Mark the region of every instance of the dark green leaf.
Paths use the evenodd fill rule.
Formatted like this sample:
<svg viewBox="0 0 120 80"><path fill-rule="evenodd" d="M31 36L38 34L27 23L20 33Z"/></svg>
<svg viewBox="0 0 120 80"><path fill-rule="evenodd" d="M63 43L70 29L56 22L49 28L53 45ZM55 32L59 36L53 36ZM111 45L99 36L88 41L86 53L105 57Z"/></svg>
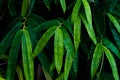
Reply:
<svg viewBox="0 0 120 80"><path fill-rule="evenodd" d="M22 32L20 29L16 34L14 38L13 39L12 44L10 50L8 61L7 74L7 80L14 80L15 72L15 70L17 62L19 50L21 41Z"/></svg>
<svg viewBox="0 0 120 80"><path fill-rule="evenodd" d="M69 35L67 31L65 31L67 30L63 28L63 32L64 34L63 35L64 43L66 50L67 51L65 60L64 73L64 80L68 80L69 73L71 69L73 59L74 53L74 49L73 44Z"/></svg>
<svg viewBox="0 0 120 80"><path fill-rule="evenodd" d="M54 41L54 58L55 64L58 74L60 74L63 62L64 49L63 40L63 33L61 29L57 29L55 32Z"/></svg>
<svg viewBox="0 0 120 80"><path fill-rule="evenodd" d="M112 70L113 76L115 80L119 80L119 75L117 70L117 66L114 58L112 54L107 47L104 46L105 55L106 55L109 62Z"/></svg>
<svg viewBox="0 0 120 80"><path fill-rule="evenodd" d="M22 42L22 52L23 66L25 78L27 80L34 80L34 66L32 52L32 46L29 33L27 30L28 29L23 29Z"/></svg>
<svg viewBox="0 0 120 80"><path fill-rule="evenodd" d="M111 13L117 4L118 2L118 0L112 0L112 1L110 5L110 9L109 7L110 11Z"/></svg>
<svg viewBox="0 0 120 80"><path fill-rule="evenodd" d="M0 45L0 57L2 57L3 53L4 55L6 51L9 47L12 41L13 37L18 30L22 25L22 22L17 22L16 24L16 21L14 25L11 24L10 26L14 26L13 27L7 34L1 42Z"/></svg>
<svg viewBox="0 0 120 80"><path fill-rule="evenodd" d="M43 34L35 48L33 53L33 57L36 57L44 48L49 40L53 35L55 31L57 28L57 26L54 26L50 28Z"/></svg>
<svg viewBox="0 0 120 80"><path fill-rule="evenodd" d="M95 75L100 64L103 53L104 49L103 50L103 46L100 42L99 44L97 44L95 49L93 55L91 66L91 80L93 79Z"/></svg>
<svg viewBox="0 0 120 80"><path fill-rule="evenodd" d="M119 33L120 33L120 25L116 18L111 14L107 13L107 17L108 16L110 20L113 24Z"/></svg>
<svg viewBox="0 0 120 80"><path fill-rule="evenodd" d="M44 67L42 67L42 69L44 73L46 80L52 80L52 78L48 72L46 71Z"/></svg>
<svg viewBox="0 0 120 80"><path fill-rule="evenodd" d="M8 8L11 16L12 16L16 15L16 11L15 7L14 2L13 0L9 0L8 3Z"/></svg>
<svg viewBox="0 0 120 80"><path fill-rule="evenodd" d="M48 10L52 10L50 8L51 4L51 0L43 0L44 3L48 9Z"/></svg>
<svg viewBox="0 0 120 80"><path fill-rule="evenodd" d="M103 41L104 45L110 49L120 60L120 52L116 46L109 40L104 38Z"/></svg>
<svg viewBox="0 0 120 80"><path fill-rule="evenodd" d="M22 4L22 8L21 15L22 16L24 17L26 14L28 10L29 4L29 0L23 0Z"/></svg>

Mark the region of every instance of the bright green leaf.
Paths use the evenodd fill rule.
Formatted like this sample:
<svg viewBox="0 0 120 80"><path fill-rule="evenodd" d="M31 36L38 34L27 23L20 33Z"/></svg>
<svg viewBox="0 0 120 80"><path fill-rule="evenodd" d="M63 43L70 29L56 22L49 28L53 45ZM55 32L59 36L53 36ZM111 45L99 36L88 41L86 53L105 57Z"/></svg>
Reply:
<svg viewBox="0 0 120 80"><path fill-rule="evenodd" d="M29 32L25 29L23 29L22 42L22 52L23 66L25 78L27 80L34 80L34 66L32 52L32 46L30 37Z"/></svg>
<svg viewBox="0 0 120 80"><path fill-rule="evenodd" d="M68 80L70 70L71 70L72 63L74 54L74 49L71 38L70 37L67 31L65 31L67 30L63 28L63 32L64 34L63 35L64 43L66 50L67 51L65 60L64 73L64 80Z"/></svg>
<svg viewBox="0 0 120 80"><path fill-rule="evenodd" d="M87 19L88 22L91 26L92 24L92 16L90 6L87 0L82 0L84 6L85 12Z"/></svg>
<svg viewBox="0 0 120 80"><path fill-rule="evenodd" d="M24 80L23 75L22 68L21 70L20 66L17 66L16 69L16 71L18 75L18 79L20 80Z"/></svg>
<svg viewBox="0 0 120 80"><path fill-rule="evenodd" d="M94 30L92 25L88 23L84 15L83 16L82 12L80 16L85 26L85 28L86 28L88 33L90 37L96 45L97 42Z"/></svg>
<svg viewBox="0 0 120 80"><path fill-rule="evenodd" d="M104 46L105 55L106 55L109 62L112 70L113 76L115 80L119 80L119 75L117 70L117 66L114 58L112 54L107 47Z"/></svg>
<svg viewBox="0 0 120 80"><path fill-rule="evenodd" d="M64 0L60 0L60 3L64 13L65 13L66 9L66 1Z"/></svg>
<svg viewBox="0 0 120 80"><path fill-rule="evenodd" d="M64 73L61 74L61 75L56 78L56 80L63 80L64 78Z"/></svg>
<svg viewBox="0 0 120 80"><path fill-rule="evenodd" d="M14 38L13 39L12 44L10 50L8 61L7 74L7 80L14 80L15 72L15 70L17 62L19 50L21 41L22 32L20 29L16 34Z"/></svg>
<svg viewBox="0 0 120 80"><path fill-rule="evenodd" d="M116 18L111 14L107 13L107 17L108 16L110 20L113 24L119 33L120 33L120 25Z"/></svg>
<svg viewBox="0 0 120 80"><path fill-rule="evenodd" d="M91 79L93 79L95 75L100 64L103 53L104 49L103 51L103 45L99 43L100 44L97 44L95 49L93 55L91 66Z"/></svg>
<svg viewBox="0 0 120 80"><path fill-rule="evenodd" d="M72 19L71 17L73 24L77 19L77 18L79 15L79 11L82 1L83 0L77 0L72 12Z"/></svg>
<svg viewBox="0 0 120 80"><path fill-rule="evenodd" d="M54 40L54 58L55 64L58 74L60 74L63 62L64 49L63 40L63 33L61 29L57 29L55 33Z"/></svg>
<svg viewBox="0 0 120 80"><path fill-rule="evenodd" d="M49 40L53 35L55 31L57 28L57 26L54 26L50 28L43 34L35 48L33 53L33 57L36 57L44 48Z"/></svg>

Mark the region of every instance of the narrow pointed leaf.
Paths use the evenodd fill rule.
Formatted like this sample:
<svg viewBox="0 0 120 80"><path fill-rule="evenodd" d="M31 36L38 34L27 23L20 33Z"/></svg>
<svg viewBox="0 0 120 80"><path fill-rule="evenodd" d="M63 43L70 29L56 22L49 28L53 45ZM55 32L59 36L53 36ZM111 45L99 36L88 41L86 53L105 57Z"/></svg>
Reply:
<svg viewBox="0 0 120 80"><path fill-rule="evenodd" d="M67 30L63 28L63 32L64 34L63 35L64 43L66 50L67 51L65 60L64 73L64 80L68 80L70 70L71 70L72 63L74 54L74 49L71 38L70 37L67 31L65 31Z"/></svg>
<svg viewBox="0 0 120 80"><path fill-rule="evenodd" d="M48 10L52 10L50 8L51 4L51 0L43 0L43 1L45 5L48 9Z"/></svg>
<svg viewBox="0 0 120 80"><path fill-rule="evenodd" d="M14 2L13 0L9 0L8 3L8 8L11 16L12 16L16 15L16 11L15 7Z"/></svg>
<svg viewBox="0 0 120 80"><path fill-rule="evenodd" d="M49 27L57 25L61 22L58 20L52 20L44 22L43 23L39 25L34 28L33 29L34 32L39 32L46 29L51 28Z"/></svg>
<svg viewBox="0 0 120 80"><path fill-rule="evenodd" d="M18 77L19 80L24 80L23 75L23 73L19 65L18 67L17 65L16 70Z"/></svg>
<svg viewBox="0 0 120 80"><path fill-rule="evenodd" d="M38 43L35 48L33 53L33 57L35 57L42 51L49 40L53 35L55 31L57 28L57 26L52 26L54 27L49 28L42 36L38 42Z"/></svg>
<svg viewBox="0 0 120 80"><path fill-rule="evenodd" d="M60 3L64 13L65 13L66 9L66 1L64 0L60 0Z"/></svg>
<svg viewBox="0 0 120 80"><path fill-rule="evenodd" d="M21 15L22 16L24 17L26 14L28 10L29 4L29 0L23 0L22 4L22 8Z"/></svg>
<svg viewBox="0 0 120 80"><path fill-rule="evenodd" d="M74 40L75 52L77 52L80 42L81 30L81 20L79 16L74 23Z"/></svg>
<svg viewBox="0 0 120 80"><path fill-rule="evenodd" d="M22 42L22 54L23 66L25 78L27 80L34 80L34 66L33 61L32 50L32 46L29 33L26 29L23 29Z"/></svg>
<svg viewBox="0 0 120 80"><path fill-rule="evenodd" d="M110 20L113 24L119 33L120 33L120 25L116 18L111 14L107 13L107 17L108 16Z"/></svg>
<svg viewBox="0 0 120 80"><path fill-rule="evenodd" d="M7 80L14 80L15 74L15 70L17 62L19 50L21 41L22 32L20 29L16 34L14 38L13 37L12 45L10 49L10 51L8 61L7 74Z"/></svg>
<svg viewBox="0 0 120 80"><path fill-rule="evenodd" d="M44 67L42 67L42 69L44 73L46 80L52 80L52 78L48 72L46 71Z"/></svg>
<svg viewBox="0 0 120 80"><path fill-rule="evenodd" d="M56 80L63 80L64 78L64 73L61 74L61 75L56 78Z"/></svg>
<svg viewBox="0 0 120 80"><path fill-rule="evenodd" d="M87 0L82 0L84 7L87 20L90 25L92 25L92 16L90 6Z"/></svg>
<svg viewBox="0 0 120 80"><path fill-rule="evenodd" d="M95 49L93 55L91 66L91 80L93 79L95 75L100 64L103 53L104 49L103 51L103 45L99 43L100 44L97 44Z"/></svg>
<svg viewBox="0 0 120 80"><path fill-rule="evenodd" d="M57 29L55 33L54 40L54 58L55 64L58 74L60 74L63 62L64 49L63 42L63 34L61 29Z"/></svg>
<svg viewBox="0 0 120 80"><path fill-rule="evenodd" d="M12 41L13 37L18 30L22 25L22 22L18 22L17 24L16 22L14 26L13 24L13 27L7 34L4 38L0 43L0 57L2 57L3 53L4 55L6 51L9 47Z"/></svg>
<svg viewBox="0 0 120 80"><path fill-rule="evenodd" d="M110 6L109 10L110 8L110 12L112 12L117 4L118 2L118 0L115 0L111 2Z"/></svg>
<svg viewBox="0 0 120 80"><path fill-rule="evenodd" d="M73 23L74 23L79 15L79 11L82 1L83 0L77 0L73 9L72 14L72 18L71 18Z"/></svg>
<svg viewBox="0 0 120 80"><path fill-rule="evenodd" d="M104 46L105 55L106 55L111 67L114 79L117 80L119 80L119 76L116 63L114 58L112 54L107 47Z"/></svg>
<svg viewBox="0 0 120 80"><path fill-rule="evenodd" d="M88 33L93 42L96 44L97 42L94 30L92 25L88 23L84 15L82 13L80 16L83 22Z"/></svg>
<svg viewBox="0 0 120 80"><path fill-rule="evenodd" d="M110 49L120 60L120 52L116 46L109 40L104 38L103 41L104 45Z"/></svg>

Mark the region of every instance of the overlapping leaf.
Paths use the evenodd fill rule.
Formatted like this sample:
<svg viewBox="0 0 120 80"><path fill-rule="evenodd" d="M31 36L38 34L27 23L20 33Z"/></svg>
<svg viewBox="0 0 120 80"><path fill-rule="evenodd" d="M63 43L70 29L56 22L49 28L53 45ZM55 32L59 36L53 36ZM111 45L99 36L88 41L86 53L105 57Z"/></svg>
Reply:
<svg viewBox="0 0 120 80"><path fill-rule="evenodd" d="M116 18L111 14L107 13L107 17L108 16L110 20L113 24L119 33L120 33L120 25Z"/></svg>
<svg viewBox="0 0 120 80"><path fill-rule="evenodd" d="M58 74L60 74L63 62L64 49L63 40L63 33L61 29L57 29L55 33L54 40L54 58L55 64Z"/></svg>
<svg viewBox="0 0 120 80"><path fill-rule="evenodd" d="M109 40L104 38L103 41L104 45L108 47L120 60L120 52L116 46Z"/></svg>
<svg viewBox="0 0 120 80"><path fill-rule="evenodd" d="M33 53L33 57L36 57L43 49L46 45L49 40L53 35L55 31L57 28L57 26L54 26L50 28L43 34L35 48Z"/></svg>
<svg viewBox="0 0 120 80"><path fill-rule="evenodd" d="M25 79L28 80L34 80L34 66L32 52L32 46L30 36L28 31L26 30L28 29L23 29L22 40L22 56L23 64Z"/></svg>
<svg viewBox="0 0 120 80"><path fill-rule="evenodd" d="M103 46L100 42L99 44L97 44L95 49L93 55L91 66L91 79L93 79L96 73L101 61L101 58L103 54L104 49L103 51Z"/></svg>
<svg viewBox="0 0 120 80"><path fill-rule="evenodd" d="M115 80L119 80L119 76L116 63L114 58L112 54L107 47L104 46L103 49L104 47L105 55L106 55L109 62L112 70L113 76Z"/></svg>
<svg viewBox="0 0 120 80"><path fill-rule="evenodd" d="M64 80L67 80L69 76L69 73L71 69L73 59L74 53L74 48L70 37L67 31L65 31L67 30L63 28L63 32L64 34L63 35L64 43L66 50L67 51L65 60L64 73Z"/></svg>
<svg viewBox="0 0 120 80"><path fill-rule="evenodd" d="M85 17L84 14L81 13L80 16L85 26L85 28L86 28L89 35L93 42L96 44L97 42L94 30L92 25L88 23L88 22Z"/></svg>
<svg viewBox="0 0 120 80"><path fill-rule="evenodd" d="M16 34L14 38L13 39L12 44L10 50L8 61L7 74L7 80L14 80L15 72L17 62L19 50L21 41L22 32L20 29Z"/></svg>
<svg viewBox="0 0 120 80"><path fill-rule="evenodd" d="M24 80L23 75L22 69L21 69L19 65L18 67L17 65L16 70L19 80Z"/></svg>
<svg viewBox="0 0 120 80"><path fill-rule="evenodd" d="M52 78L48 72L46 71L44 67L42 67L42 69L44 73L46 80L52 80Z"/></svg>

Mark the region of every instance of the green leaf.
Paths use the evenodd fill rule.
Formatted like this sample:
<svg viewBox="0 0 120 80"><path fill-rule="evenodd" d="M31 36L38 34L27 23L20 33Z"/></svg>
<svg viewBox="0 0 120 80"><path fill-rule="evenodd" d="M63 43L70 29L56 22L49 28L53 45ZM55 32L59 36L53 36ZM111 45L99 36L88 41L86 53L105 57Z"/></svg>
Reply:
<svg viewBox="0 0 120 80"><path fill-rule="evenodd" d="M6 79L0 76L0 80L6 80Z"/></svg>
<svg viewBox="0 0 120 80"><path fill-rule="evenodd" d="M36 57L44 48L49 40L53 35L55 31L57 28L57 26L52 26L54 27L49 28L42 36L38 42L38 43L35 48L33 53L33 57Z"/></svg>
<svg viewBox="0 0 120 80"><path fill-rule="evenodd" d="M97 44L95 49L93 55L91 66L91 80L93 79L95 75L100 64L103 53L104 49L103 51L103 46L100 42L99 44Z"/></svg>
<svg viewBox="0 0 120 80"><path fill-rule="evenodd" d="M35 0L29 0L29 12L31 13L33 9L35 2Z"/></svg>
<svg viewBox="0 0 120 80"><path fill-rule="evenodd" d="M16 34L14 38L13 39L12 44L10 50L8 61L7 74L7 80L14 80L15 74L15 70L17 62L19 50L21 41L22 32L20 29Z"/></svg>
<svg viewBox="0 0 120 80"><path fill-rule="evenodd" d="M63 33L61 29L57 29L55 33L54 40L54 58L55 64L58 74L60 74L63 62L64 49L63 40Z"/></svg>
<svg viewBox="0 0 120 80"><path fill-rule="evenodd" d="M87 19L88 22L91 26L92 24L92 16L90 6L87 0L82 0L84 6L85 12Z"/></svg>
<svg viewBox="0 0 120 80"><path fill-rule="evenodd" d="M16 69L17 75L18 73L18 79L20 80L24 80L23 75L23 73L20 67L21 66L17 66Z"/></svg>
<svg viewBox="0 0 120 80"><path fill-rule="evenodd" d="M34 80L34 66L32 52L32 46L29 33L26 29L23 29L22 42L22 52L23 66L25 78L27 80Z"/></svg>
<svg viewBox="0 0 120 80"><path fill-rule="evenodd" d="M83 0L77 0L72 12L72 18L71 19L73 23L76 21L78 16L79 16L79 11L82 1Z"/></svg>
<svg viewBox="0 0 120 80"><path fill-rule="evenodd" d="M16 15L16 11L14 1L13 0L9 0L8 3L8 8L11 16L12 16Z"/></svg>
<svg viewBox="0 0 120 80"><path fill-rule="evenodd" d="M79 16L74 23L74 32L73 30L74 34L74 40L75 52L77 52L80 42L81 30L81 20Z"/></svg>
<svg viewBox="0 0 120 80"><path fill-rule="evenodd" d="M120 33L120 25L116 18L111 14L107 13L107 17L108 16L110 20L113 24L119 33Z"/></svg>
<svg viewBox="0 0 120 80"><path fill-rule="evenodd" d="M48 72L43 68L45 67L42 67L42 69L44 73L46 80L52 80L52 78Z"/></svg>
<svg viewBox="0 0 120 80"><path fill-rule="evenodd" d="M113 76L115 80L119 80L119 75L117 70L117 66L114 58L112 55L112 54L107 47L104 46L105 55L106 55L111 67Z"/></svg>
<svg viewBox="0 0 120 80"><path fill-rule="evenodd" d="M61 74L61 75L56 78L56 80L63 80L64 78L64 73Z"/></svg>
<svg viewBox="0 0 120 80"><path fill-rule="evenodd" d="M46 29L51 28L49 27L54 26L60 24L60 21L58 20L49 20L51 21L47 21L39 25L34 28L33 29L34 32L39 32Z"/></svg>
<svg viewBox="0 0 120 80"><path fill-rule="evenodd" d="M110 5L110 9L109 7L110 11L111 12L112 12L117 4L118 2L118 0L112 0L111 4Z"/></svg>
<svg viewBox="0 0 120 80"><path fill-rule="evenodd" d="M65 13L66 9L66 1L64 0L60 0L60 3L64 13Z"/></svg>
<svg viewBox="0 0 120 80"><path fill-rule="evenodd" d="M29 0L23 0L22 4L22 8L21 15L22 16L24 17L26 14L28 10L29 4Z"/></svg>
<svg viewBox="0 0 120 80"><path fill-rule="evenodd" d="M6 50L8 49L11 44L13 37L21 26L22 26L22 22L18 22L16 23L15 21L14 25L10 24L10 26L14 26L13 27L2 40L0 44L0 59L4 53L5 55Z"/></svg>
<svg viewBox="0 0 120 80"><path fill-rule="evenodd" d="M71 69L73 59L74 53L74 49L72 41L67 31L65 31L67 30L63 28L63 32L64 34L63 35L64 43L66 51L67 51L65 60L64 73L64 80L68 80L69 73Z"/></svg>
<svg viewBox="0 0 120 80"><path fill-rule="evenodd" d="M94 30L92 25L88 23L84 15L81 13L80 16L85 26L85 28L86 28L89 35L93 42L96 44L97 42Z"/></svg>
<svg viewBox="0 0 120 80"><path fill-rule="evenodd" d="M116 46L109 40L104 38L103 41L104 45L110 49L120 60L120 52Z"/></svg>
<svg viewBox="0 0 120 80"><path fill-rule="evenodd" d="M48 10L52 10L50 8L51 4L51 0L43 0L44 3L48 9Z"/></svg>

